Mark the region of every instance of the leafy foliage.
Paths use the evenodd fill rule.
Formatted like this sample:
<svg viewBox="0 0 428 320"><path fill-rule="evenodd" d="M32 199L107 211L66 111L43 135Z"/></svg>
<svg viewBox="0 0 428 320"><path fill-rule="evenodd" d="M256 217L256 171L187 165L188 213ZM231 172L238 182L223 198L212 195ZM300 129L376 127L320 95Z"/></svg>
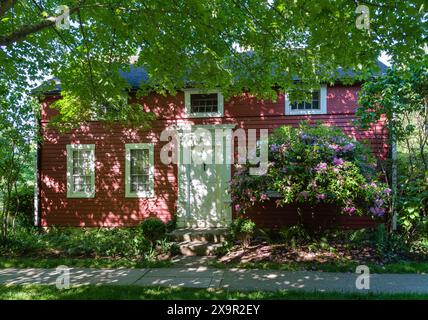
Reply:
<svg viewBox="0 0 428 320"><path fill-rule="evenodd" d="M233 239L240 241L244 247L248 247L251 241L251 239L254 234L256 230L256 225L252 220L241 217L237 217L239 218L234 219L231 224L229 228L229 231L232 238Z"/></svg>
<svg viewBox="0 0 428 320"><path fill-rule="evenodd" d="M134 227L130 228L52 228L45 232L41 232L35 228L29 228L18 223L17 227L11 233L8 241L0 245L0 253L5 255L14 256L31 256L42 257L59 256L63 258L69 257L122 258L133 260L146 260L151 261L155 259L157 255L171 252L176 254L176 249L171 242L167 240L165 236L161 231L160 224L151 222L145 225L149 228Z"/></svg>
<svg viewBox="0 0 428 320"><path fill-rule="evenodd" d="M284 227L279 230L280 241L283 243L290 244L292 247L299 243L310 240L310 236L306 230L300 225L296 225L288 227Z"/></svg>
<svg viewBox="0 0 428 320"><path fill-rule="evenodd" d="M387 72L387 76L364 83L360 97L360 106L357 112L360 125L365 128L375 125L379 120L384 120L390 133L391 140L397 140L398 157L397 164L398 178L396 209L399 214L399 224L409 237L413 237L419 222L428 216L428 127L428 57L424 55L410 63L396 66ZM388 160L384 165L392 189L394 189L392 181L392 163Z"/></svg>
<svg viewBox="0 0 428 320"><path fill-rule="evenodd" d="M17 193L19 189L29 187L26 180L28 172L27 168L31 168L34 164L34 143L36 136L34 130L34 115L35 105L32 100L28 100L23 96L7 89L4 82L0 78L0 242L7 239L10 226L19 209L14 202L13 195Z"/></svg>
<svg viewBox="0 0 428 320"><path fill-rule="evenodd" d="M157 240L160 240L165 237L166 230L166 226L164 222L158 218L154 217L150 217L146 219L141 223L140 222L139 228L146 239L149 240L152 245L154 245Z"/></svg>
<svg viewBox="0 0 428 320"><path fill-rule="evenodd" d="M34 224L34 188L25 185L13 191L11 195L10 208L11 212L15 212L16 223L21 223L23 226L30 227Z"/></svg>
<svg viewBox="0 0 428 320"><path fill-rule="evenodd" d="M137 56L135 66L144 66L150 79L142 84L141 94L153 89L161 93L174 92L189 83L206 88L218 87L227 95L238 93L244 88L261 97L276 97L275 86L297 95L323 81L334 81L338 76L338 68L359 70L357 77L364 78L370 74L369 70L374 65L382 50L398 61L407 61L423 53L426 30L426 14L423 0L392 2L388 0L364 3L370 10L370 30L361 30L356 27L356 7L361 3L346 0L334 1L274 1L188 0L182 1L132 0L47 0L43 1L2 1L0 8L0 78L24 87L53 74L61 82L63 101L57 104L63 121L71 123L90 119L94 114L103 115L102 109L107 106L112 114L126 112L126 121L133 116L145 116L133 108L124 108L128 99L128 90L134 89L120 77L119 70L129 70L129 56ZM60 4L70 8L70 28L59 29L54 26L60 13L54 13ZM303 81L296 84L295 77Z"/></svg>
<svg viewBox="0 0 428 320"><path fill-rule="evenodd" d="M340 206L344 214L370 214L375 217L383 216L386 212L390 189L378 181L374 162L369 150L360 143L349 138L340 129L328 127L321 124L310 126L306 123L302 123L298 129L284 126L276 130L269 138L269 166L267 174L263 176L255 176L249 175L249 165L241 166L236 172L231 182L231 192L236 211L243 212L255 204L269 199L269 191L274 191L280 194L276 202L278 206L293 203L302 203L313 204L326 203Z"/></svg>

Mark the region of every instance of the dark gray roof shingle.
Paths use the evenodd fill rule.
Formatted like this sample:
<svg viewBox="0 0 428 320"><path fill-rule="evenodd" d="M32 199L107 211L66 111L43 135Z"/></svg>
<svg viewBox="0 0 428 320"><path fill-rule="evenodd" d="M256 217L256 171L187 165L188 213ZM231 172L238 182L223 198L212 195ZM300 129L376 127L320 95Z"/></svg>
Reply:
<svg viewBox="0 0 428 320"><path fill-rule="evenodd" d="M124 78L132 89L137 89L144 83L148 83L149 77L148 73L143 67L139 67L131 65L129 70L123 71L119 71L119 75ZM55 85L53 90L46 90L46 83L45 83L33 90L33 93L56 94L60 93L61 89L59 80L56 77L48 81L55 81ZM338 68L338 81L344 77L351 78L355 77L357 73L353 70L343 70L342 68ZM380 61L377 61L378 65L379 71L376 75L381 75L385 74L388 67Z"/></svg>

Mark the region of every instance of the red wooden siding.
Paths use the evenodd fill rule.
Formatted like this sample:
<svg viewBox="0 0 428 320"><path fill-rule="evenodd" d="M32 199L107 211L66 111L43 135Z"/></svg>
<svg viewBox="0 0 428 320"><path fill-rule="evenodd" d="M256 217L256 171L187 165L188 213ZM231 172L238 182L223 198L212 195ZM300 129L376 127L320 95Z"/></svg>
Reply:
<svg viewBox="0 0 428 320"><path fill-rule="evenodd" d="M246 129L267 129L272 130L282 125L296 126L301 120L306 119L313 121L320 120L325 123L340 127L349 135L370 140L375 153L384 157L386 153L385 135L381 124L369 132L358 132L352 123L356 106L358 86L348 87L340 86L327 88L327 115L291 116L284 115L284 95L279 95L277 102L259 101L245 94L225 102L223 118L185 119L183 93L179 93L172 98L154 94L141 100L145 110L155 112L158 117L149 131L132 130L119 126L107 127L97 122L91 122L68 134L60 134L47 127L48 120L57 112L49 107L50 103L59 97L49 97L42 104L42 129L44 141L41 147L40 187L41 203L41 224L45 226L56 225L79 226L128 226L135 225L148 216L156 216L165 221L171 220L176 210L177 190L177 165L163 165L159 159L160 150L164 143L159 141L160 132L167 126L184 122L199 124L228 123L236 123L238 127ZM125 143L154 142L155 166L155 197L150 199L125 198L124 183ZM95 199L70 199L66 197L66 145L72 143L95 144L96 169L95 178ZM261 211L254 217L263 224L272 225L283 219L278 210L270 208L266 214ZM352 218L343 220L343 224L352 224Z"/></svg>
<svg viewBox="0 0 428 320"><path fill-rule="evenodd" d="M286 205L282 207L277 207L274 200L268 200L252 208L244 215L254 221L259 228L268 228L279 229L284 226L296 225L300 221L305 227L313 230L318 229L332 229L336 228L357 229L367 227L372 227L376 225L377 221L368 216L354 216L343 214L335 207L327 205L323 205L311 206L302 204L300 207L301 218L299 218L298 210L296 205Z"/></svg>

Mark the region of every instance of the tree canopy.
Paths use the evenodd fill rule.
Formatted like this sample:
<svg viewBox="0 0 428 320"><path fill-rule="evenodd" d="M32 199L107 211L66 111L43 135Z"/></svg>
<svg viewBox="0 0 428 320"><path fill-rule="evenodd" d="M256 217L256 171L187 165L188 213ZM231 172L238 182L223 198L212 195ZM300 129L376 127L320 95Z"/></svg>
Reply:
<svg viewBox="0 0 428 320"><path fill-rule="evenodd" d="M29 1L0 0L0 86L10 87L12 83L23 90L36 81L52 74L60 80L63 99L59 106L64 119L72 121L87 118L98 112L101 106L110 106L109 110L124 110L130 114L136 114L132 106L125 109L128 93L123 89L130 86L119 76L119 70L128 70L130 56L137 56L135 65L144 67L150 78L140 89L143 94L150 90L173 93L190 83L197 86L209 88L218 87L228 96L245 89L260 97L273 97L277 88L293 93L302 91L323 81L335 81L338 67L360 71L356 77L367 77L381 52L386 52L397 64L424 54L423 47L426 43L426 11L424 0L401 1L317 0L294 1L278 0L263 1L255 0L179 0L169 1L147 0L63 0ZM69 7L70 23L68 28L58 28L55 23L64 21L64 7L58 12L59 5ZM364 17L369 18L367 28L358 28L356 21ZM370 11L362 17L361 5Z"/></svg>

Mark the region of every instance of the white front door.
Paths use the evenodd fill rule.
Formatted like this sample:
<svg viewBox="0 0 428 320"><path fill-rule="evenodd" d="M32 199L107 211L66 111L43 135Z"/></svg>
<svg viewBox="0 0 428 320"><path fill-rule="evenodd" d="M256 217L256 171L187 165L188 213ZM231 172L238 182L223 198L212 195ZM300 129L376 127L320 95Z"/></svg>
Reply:
<svg viewBox="0 0 428 320"><path fill-rule="evenodd" d="M215 163L214 148L215 143L214 138L214 130L217 126L199 126L198 128L208 129L209 136L198 141L194 141L191 150L191 163L185 163L184 158L185 149L181 148L180 163L178 166L179 184L178 188L179 193L177 219L177 226L183 228L198 228L225 227L229 225L231 221L231 216L230 197L228 193L228 185L231 173L231 168L230 164L220 163ZM226 147L225 142L222 149L225 155Z"/></svg>

